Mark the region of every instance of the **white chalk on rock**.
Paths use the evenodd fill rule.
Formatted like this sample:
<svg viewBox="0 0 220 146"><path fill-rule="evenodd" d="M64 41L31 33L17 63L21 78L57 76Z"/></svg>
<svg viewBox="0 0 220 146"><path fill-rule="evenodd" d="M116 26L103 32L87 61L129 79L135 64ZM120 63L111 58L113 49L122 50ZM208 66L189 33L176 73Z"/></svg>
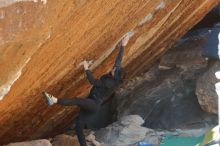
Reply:
<svg viewBox="0 0 220 146"><path fill-rule="evenodd" d="M93 60L88 60L90 61L87 61L89 65L92 65L93 64ZM79 63L78 67L83 66L83 62L85 62L83 61L80 63Z"/></svg>
<svg viewBox="0 0 220 146"><path fill-rule="evenodd" d="M219 79L220 79L220 71L217 71L215 74L216 78Z"/></svg>

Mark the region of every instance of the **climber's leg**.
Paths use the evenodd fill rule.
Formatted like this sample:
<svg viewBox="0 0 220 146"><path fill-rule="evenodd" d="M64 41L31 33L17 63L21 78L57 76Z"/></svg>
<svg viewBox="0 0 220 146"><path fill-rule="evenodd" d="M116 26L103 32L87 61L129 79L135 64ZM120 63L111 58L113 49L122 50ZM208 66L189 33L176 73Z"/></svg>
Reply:
<svg viewBox="0 0 220 146"><path fill-rule="evenodd" d="M46 98L48 102L48 105L53 105L55 103L66 106L72 106L76 105L80 107L81 109L86 110L90 112L95 112L97 111L99 106L96 101L90 98L83 99L79 98L69 98L63 99L65 98L59 99L53 96L52 95L45 92L43 92L43 94Z"/></svg>
<svg viewBox="0 0 220 146"><path fill-rule="evenodd" d="M87 98L88 99L78 99L80 98L67 99L61 98L63 99L58 99L57 104L63 105L66 106L71 106L75 105L79 106L82 110L86 110L90 112L95 112L97 111L99 106L98 105L95 101L95 100Z"/></svg>
<svg viewBox="0 0 220 146"><path fill-rule="evenodd" d="M86 146L86 142L85 137L83 132L84 126L85 128L85 123L82 121L81 121L78 119L76 123L76 128L75 126L76 130L76 131L79 143L80 143L80 146Z"/></svg>
<svg viewBox="0 0 220 146"><path fill-rule="evenodd" d="M91 119L89 118L91 118L97 113L95 112L91 112L87 110L81 109L78 117L76 120L76 127L75 127L78 138L80 145L81 146L87 146L85 145L86 143L85 137L84 135L83 130L87 125L87 121L88 123Z"/></svg>

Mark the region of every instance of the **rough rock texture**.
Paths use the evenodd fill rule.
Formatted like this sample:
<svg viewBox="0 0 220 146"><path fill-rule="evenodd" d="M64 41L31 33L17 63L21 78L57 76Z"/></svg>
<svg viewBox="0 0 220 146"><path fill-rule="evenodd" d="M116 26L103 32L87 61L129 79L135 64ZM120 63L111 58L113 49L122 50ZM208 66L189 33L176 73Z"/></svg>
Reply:
<svg viewBox="0 0 220 146"><path fill-rule="evenodd" d="M55 146L79 146L78 140L76 136L72 137L72 136L61 134L63 135L59 135L53 138L52 145Z"/></svg>
<svg viewBox="0 0 220 146"><path fill-rule="evenodd" d="M105 145L118 146L126 146L137 143L138 142L145 139L152 144L154 144L158 145L160 141L161 137L154 131L152 130L141 126L144 122L144 121L140 116L136 115L129 115L122 118L118 121L108 126L107 127L95 132L96 137L98 141L105 144Z"/></svg>
<svg viewBox="0 0 220 146"><path fill-rule="evenodd" d="M136 114L140 115L145 121L144 126L152 128L173 130L177 128L189 128L187 129L205 127L206 123L212 124L212 116L206 113L201 109L196 96L196 82L199 76L203 74L207 69L207 60L201 56L201 49L207 37L207 30L199 30L195 32L187 35L177 43L175 47L171 49L161 58L160 62L153 67L147 72L133 81L123 88L116 94L115 103L118 112L117 117L120 118L127 115ZM208 88L211 86L206 86L204 87ZM204 81L208 79L205 77Z"/></svg>
<svg viewBox="0 0 220 146"><path fill-rule="evenodd" d="M218 114L218 99L217 94L215 90L215 83L219 82L218 81L215 76L215 72L220 70L220 63L219 61L215 61L210 65L210 69L206 72L205 72L203 76L200 77L197 83L196 94L198 98L198 100L203 110L207 111L208 112Z"/></svg>
<svg viewBox="0 0 220 146"><path fill-rule="evenodd" d="M85 59L95 60L92 69L97 77L111 69L116 52L115 45L123 35L130 31L133 35L126 50L126 54L123 64L130 77L146 69L171 45L202 18L210 9L216 5L219 0L198 0L194 1L190 0L156 0L152 1L148 0L139 1L133 0L126 1L122 0L98 0L94 1L84 0L36 0L12 1L2 0L0 4L0 71L0 99L1 97L0 106L0 144L16 141L25 140L55 134L60 131L71 123L78 110L75 108L64 108L57 106L50 108L47 107L40 93L44 90L48 91L59 97L71 97L84 95L89 89L89 85L86 81L82 68L78 66L81 61Z"/></svg>
<svg viewBox="0 0 220 146"><path fill-rule="evenodd" d="M51 141L45 140L33 140L35 141L24 142L12 143L5 146L51 146L53 145L49 142Z"/></svg>

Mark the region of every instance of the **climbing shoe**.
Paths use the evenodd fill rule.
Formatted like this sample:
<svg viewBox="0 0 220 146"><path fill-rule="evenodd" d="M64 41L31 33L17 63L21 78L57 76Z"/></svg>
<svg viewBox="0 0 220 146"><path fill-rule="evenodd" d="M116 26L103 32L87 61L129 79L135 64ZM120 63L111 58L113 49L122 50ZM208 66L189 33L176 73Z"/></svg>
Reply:
<svg viewBox="0 0 220 146"><path fill-rule="evenodd" d="M50 94L46 93L48 92L43 92L43 94L47 101L49 106L53 105L54 103L53 99L54 97Z"/></svg>

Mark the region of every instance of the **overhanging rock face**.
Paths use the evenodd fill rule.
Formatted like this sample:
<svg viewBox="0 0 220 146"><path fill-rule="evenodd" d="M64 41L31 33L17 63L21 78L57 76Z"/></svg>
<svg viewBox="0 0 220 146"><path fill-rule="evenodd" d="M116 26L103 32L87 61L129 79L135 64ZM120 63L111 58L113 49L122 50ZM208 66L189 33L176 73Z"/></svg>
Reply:
<svg viewBox="0 0 220 146"><path fill-rule="evenodd" d="M0 2L0 87L0 130L0 144L16 141L26 140L53 134L60 131L72 122L73 116L77 114L78 109L69 107L65 108L58 106L48 108L40 92L45 90L59 97L72 97L85 95L89 90L89 85L84 76L83 69L79 65L84 59L93 60L92 70L97 77L111 69L117 50L115 46L120 39L130 31L131 39L126 49L126 53L123 64L130 77L146 69L179 38L207 14L207 12L217 4L219 0L198 0L194 1L190 0L143 0L139 1L133 0L98 0L94 1L84 0L45 0L41 1L33 0L4 0Z"/></svg>

